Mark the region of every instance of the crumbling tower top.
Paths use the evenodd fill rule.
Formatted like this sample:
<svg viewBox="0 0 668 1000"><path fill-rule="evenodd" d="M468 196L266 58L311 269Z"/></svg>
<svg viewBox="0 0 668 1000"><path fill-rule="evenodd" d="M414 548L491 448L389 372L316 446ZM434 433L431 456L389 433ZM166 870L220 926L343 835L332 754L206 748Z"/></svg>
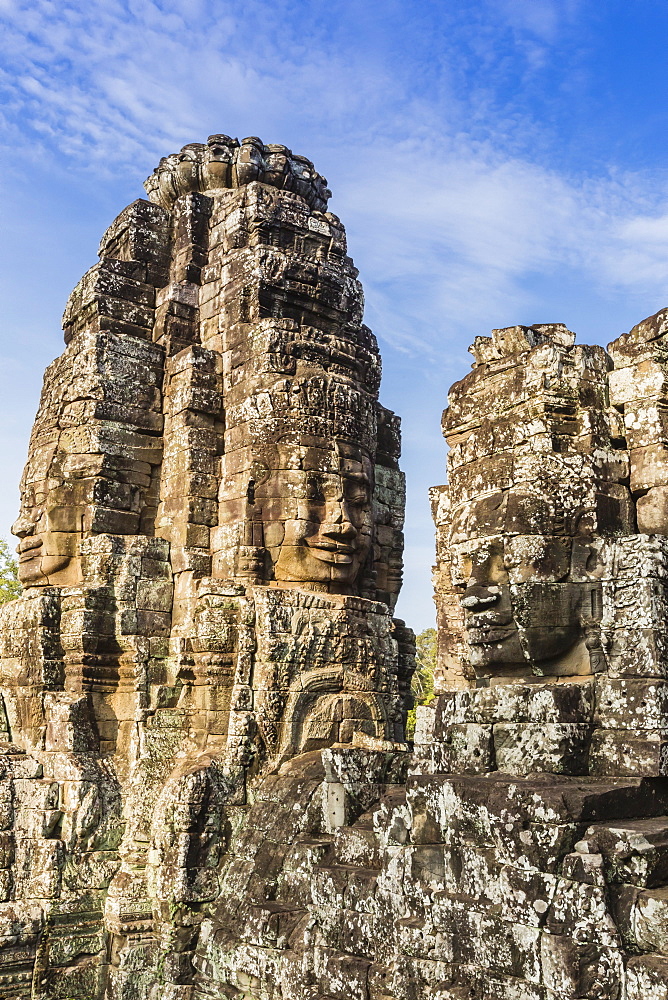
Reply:
<svg viewBox="0 0 668 1000"><path fill-rule="evenodd" d="M240 141L223 134L209 136L207 143L188 143L179 152L164 157L144 185L150 200L164 208L171 210L179 196L191 192L209 194L217 190L240 188L255 181L298 194L314 212L325 212L331 195L325 178L316 171L312 162L304 157L293 153L288 147L277 144L264 145L258 137L247 137Z"/></svg>

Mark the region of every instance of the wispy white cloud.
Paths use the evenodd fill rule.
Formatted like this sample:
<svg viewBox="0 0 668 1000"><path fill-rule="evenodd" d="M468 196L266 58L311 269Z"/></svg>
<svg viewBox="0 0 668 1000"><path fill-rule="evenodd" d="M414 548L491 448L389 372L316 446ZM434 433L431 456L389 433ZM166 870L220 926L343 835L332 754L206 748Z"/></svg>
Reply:
<svg viewBox="0 0 668 1000"><path fill-rule="evenodd" d="M582 6L581 0L493 0L488 6L496 11L498 17L515 30L526 33L548 44L554 43L562 30L572 24Z"/></svg>
<svg viewBox="0 0 668 1000"><path fill-rule="evenodd" d="M568 291L568 283L590 282L593 294L646 294L650 307L662 305L668 282L668 179L665 175L579 178L520 159L500 156L493 148L452 146L436 137L428 142L409 141L383 149L374 148L347 174L337 202L342 199L345 218L353 220L351 239L353 252L364 260L370 303L389 341L407 350L423 350L431 363L447 354L446 345L457 340L457 333L487 332L483 324L495 316L497 325L513 321L533 306L535 318L544 318L535 286L537 277L550 278Z"/></svg>
<svg viewBox="0 0 668 1000"><path fill-rule="evenodd" d="M303 119L327 119L340 135L344 117L353 124L360 112L392 96L393 76L362 48L342 53L327 39L315 18L303 15L301 32L293 17L283 16L290 3L267 4L249 0L240 14L238 6L223 2L207 6L181 2L161 6L147 1L130 3L128 10L116 0L101 0L92 7L59 5L43 0L17 1L0 12L5 32L6 72L2 81L8 98L23 108L13 139L25 139L32 129L48 135L66 155L85 150L90 163L128 164L148 151L165 152L165 144L189 140L194 131L216 127L285 125L289 120L291 133L303 131Z"/></svg>

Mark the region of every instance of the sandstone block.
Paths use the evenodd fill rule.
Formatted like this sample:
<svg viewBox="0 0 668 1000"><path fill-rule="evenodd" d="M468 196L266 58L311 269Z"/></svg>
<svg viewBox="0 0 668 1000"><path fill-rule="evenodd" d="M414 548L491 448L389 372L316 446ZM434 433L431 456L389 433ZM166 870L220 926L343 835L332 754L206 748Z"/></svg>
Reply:
<svg viewBox="0 0 668 1000"><path fill-rule="evenodd" d="M668 730L664 728L652 730L623 730L601 729L595 731L592 736L590 759L590 773L597 775L623 775L656 776L663 775L666 771L668 756L667 744L668 740Z"/></svg>
<svg viewBox="0 0 668 1000"><path fill-rule="evenodd" d="M497 768L508 773L521 775L539 772L550 772L566 774L586 774L588 770L588 758L592 729L590 725L579 723L542 723L538 724L516 723L501 723L493 727L494 754Z"/></svg>

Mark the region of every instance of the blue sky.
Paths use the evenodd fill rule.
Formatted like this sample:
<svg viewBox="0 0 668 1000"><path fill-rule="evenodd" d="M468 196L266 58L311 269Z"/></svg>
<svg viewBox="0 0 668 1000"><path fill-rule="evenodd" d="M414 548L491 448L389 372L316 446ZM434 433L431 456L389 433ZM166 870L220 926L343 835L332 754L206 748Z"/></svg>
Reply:
<svg viewBox="0 0 668 1000"><path fill-rule="evenodd" d="M399 610L417 630L433 623L430 576L434 543L426 487L444 481L445 449L438 426L448 387L469 369L468 346L475 336L512 323L566 322L584 342L606 343L668 302L668 75L665 68L668 16L666 0L458 0L365 1L98 0L93 4L60 0L0 0L0 130L0 187L3 321L0 325L0 535L7 536L17 508L18 484L44 368L62 349L60 317L70 289L95 259L99 237L117 213L137 196L160 156L216 131L280 142L313 159L334 190L331 208L343 219L366 292L366 319L379 338L384 360L383 401L403 416L405 469L409 485L405 587Z"/></svg>

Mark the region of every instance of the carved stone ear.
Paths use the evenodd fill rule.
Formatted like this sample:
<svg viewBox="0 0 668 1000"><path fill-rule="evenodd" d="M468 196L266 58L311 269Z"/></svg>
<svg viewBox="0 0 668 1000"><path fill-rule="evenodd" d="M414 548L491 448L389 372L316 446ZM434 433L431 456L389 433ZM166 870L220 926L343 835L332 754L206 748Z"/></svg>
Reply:
<svg viewBox="0 0 668 1000"><path fill-rule="evenodd" d="M600 624L603 614L603 599L602 586L598 581L592 584L586 586L582 589L580 608L580 619L584 628L594 627L600 631Z"/></svg>
<svg viewBox="0 0 668 1000"><path fill-rule="evenodd" d="M63 692L47 692L45 696L45 710L47 722L45 737L45 749L52 750L82 752L99 750L99 737L89 695L74 696Z"/></svg>
<svg viewBox="0 0 668 1000"><path fill-rule="evenodd" d="M374 558L374 551L372 546L365 564L360 571L359 582L359 591L361 596L371 600L378 600L376 560Z"/></svg>
<svg viewBox="0 0 668 1000"><path fill-rule="evenodd" d="M236 557L236 574L246 582L251 583L260 583L266 579L266 570L268 559L268 554L264 544L264 527L262 519L262 510L255 505L255 482L251 478L247 488L246 498L247 514L242 526L242 539Z"/></svg>

